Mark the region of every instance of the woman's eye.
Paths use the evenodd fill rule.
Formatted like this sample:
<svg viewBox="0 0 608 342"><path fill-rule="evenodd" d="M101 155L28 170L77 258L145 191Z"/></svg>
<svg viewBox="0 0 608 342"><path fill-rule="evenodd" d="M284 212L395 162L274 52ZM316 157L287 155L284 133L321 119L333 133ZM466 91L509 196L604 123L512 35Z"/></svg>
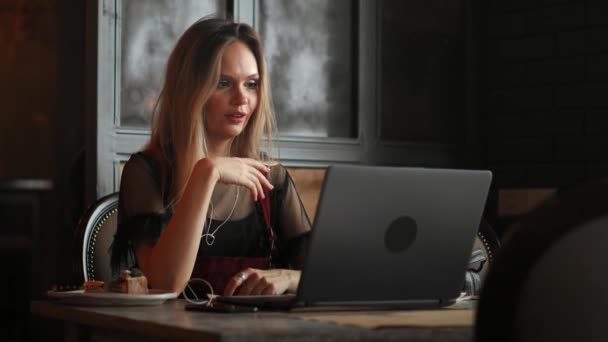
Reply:
<svg viewBox="0 0 608 342"><path fill-rule="evenodd" d="M258 87L258 80L250 80L246 83L246 87L250 89L257 89Z"/></svg>
<svg viewBox="0 0 608 342"><path fill-rule="evenodd" d="M221 79L218 81L217 88L221 88L220 89L228 87L230 84L229 80L223 79Z"/></svg>

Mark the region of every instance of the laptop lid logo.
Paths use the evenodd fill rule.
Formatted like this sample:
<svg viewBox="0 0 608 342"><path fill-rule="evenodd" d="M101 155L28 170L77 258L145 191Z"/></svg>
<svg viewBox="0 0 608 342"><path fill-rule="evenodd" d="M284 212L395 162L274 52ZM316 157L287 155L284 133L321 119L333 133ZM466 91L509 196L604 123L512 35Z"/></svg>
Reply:
<svg viewBox="0 0 608 342"><path fill-rule="evenodd" d="M399 253L408 249L416 239L418 230L416 222L414 219L408 216L403 216L394 220L389 226L385 233L384 239L386 248L393 253Z"/></svg>

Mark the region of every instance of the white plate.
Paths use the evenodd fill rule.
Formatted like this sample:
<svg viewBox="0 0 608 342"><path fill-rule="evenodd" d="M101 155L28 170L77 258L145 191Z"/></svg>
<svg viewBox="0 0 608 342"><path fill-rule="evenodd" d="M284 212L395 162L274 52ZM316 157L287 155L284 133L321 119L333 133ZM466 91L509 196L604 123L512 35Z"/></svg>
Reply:
<svg viewBox="0 0 608 342"><path fill-rule="evenodd" d="M89 306L150 306L159 305L169 299L173 299L178 297L179 293L151 289L148 294L132 294L109 292L85 293L84 290L68 291L47 291L48 298L53 299L65 304Z"/></svg>

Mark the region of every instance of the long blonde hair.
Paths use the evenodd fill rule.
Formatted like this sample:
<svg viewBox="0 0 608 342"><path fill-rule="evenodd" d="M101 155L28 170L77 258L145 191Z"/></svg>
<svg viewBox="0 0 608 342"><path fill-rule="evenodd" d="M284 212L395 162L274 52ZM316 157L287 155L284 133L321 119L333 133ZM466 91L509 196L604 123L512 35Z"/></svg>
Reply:
<svg viewBox="0 0 608 342"><path fill-rule="evenodd" d="M272 108L271 95L262 46L257 35L251 26L215 18L207 18L198 21L188 28L178 41L168 60L164 83L155 107L151 138L145 149L160 163L162 181L163 195L167 207L173 207L181 198L195 163L207 155L207 143L204 116L205 105L215 89L221 73L221 58L226 47L237 40L246 44L252 52L257 62L259 77L259 100L258 105L243 132L232 141L231 156L257 159L268 158L268 154L261 154L261 143L265 132L268 144L268 151L272 151L272 134L276 126Z"/></svg>

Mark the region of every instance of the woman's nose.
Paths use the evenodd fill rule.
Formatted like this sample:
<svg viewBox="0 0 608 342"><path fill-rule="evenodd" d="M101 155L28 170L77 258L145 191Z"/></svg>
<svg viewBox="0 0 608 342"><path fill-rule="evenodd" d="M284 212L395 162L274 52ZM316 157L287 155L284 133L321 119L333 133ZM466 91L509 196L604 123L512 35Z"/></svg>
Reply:
<svg viewBox="0 0 608 342"><path fill-rule="evenodd" d="M234 104L238 105L247 104L248 100L247 95L245 91L246 90L241 87L235 87L235 90L233 96L233 100Z"/></svg>

